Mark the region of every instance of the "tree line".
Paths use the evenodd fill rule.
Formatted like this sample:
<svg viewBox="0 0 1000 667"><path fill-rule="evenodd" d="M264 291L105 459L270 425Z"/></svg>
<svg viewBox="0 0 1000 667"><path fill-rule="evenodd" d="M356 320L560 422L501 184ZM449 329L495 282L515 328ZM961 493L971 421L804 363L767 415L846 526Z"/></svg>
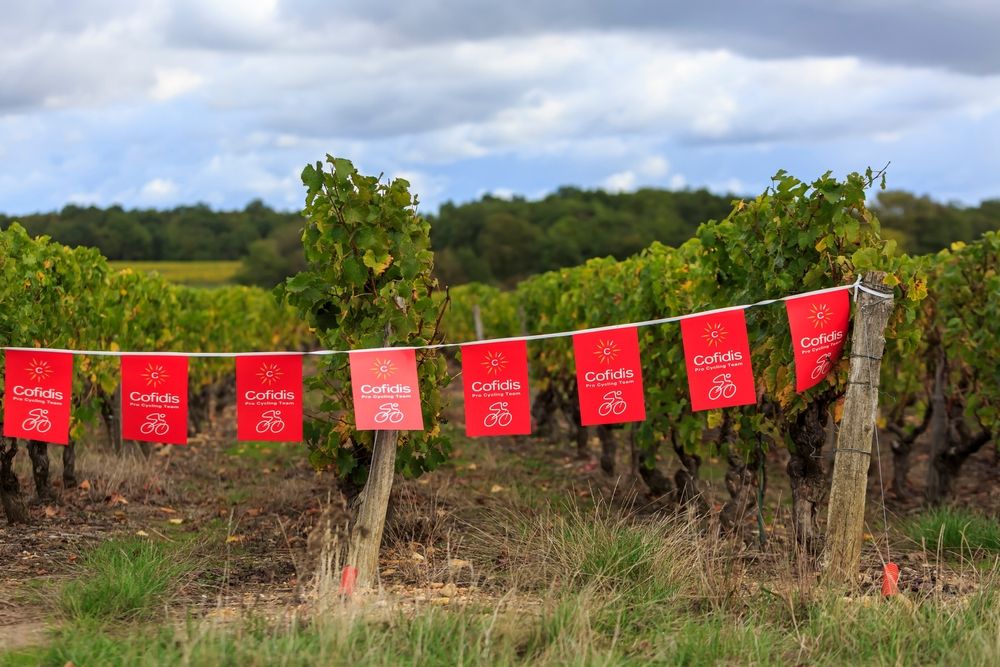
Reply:
<svg viewBox="0 0 1000 667"><path fill-rule="evenodd" d="M435 275L445 286L474 282L510 287L526 277L562 267L573 266L597 256L628 257L656 241L676 247L692 236L700 223L727 216L734 196L714 194L704 189L672 191L645 188L629 194L565 187L539 200L486 196L466 204L444 203L436 215L428 215L436 259ZM241 210L220 211L201 203L164 210L68 205L59 211L17 217L31 235L47 235L66 245L95 247L112 260L243 260L238 282L269 287L306 268L300 240L303 220L299 212L279 212L256 199ZM987 200L973 208L942 202L903 191L883 191L872 208L882 222L884 236L896 240L900 250L917 255L935 252L957 241L971 242L987 231L1000 229L1000 199ZM15 218L0 214L0 228L7 228Z"/></svg>

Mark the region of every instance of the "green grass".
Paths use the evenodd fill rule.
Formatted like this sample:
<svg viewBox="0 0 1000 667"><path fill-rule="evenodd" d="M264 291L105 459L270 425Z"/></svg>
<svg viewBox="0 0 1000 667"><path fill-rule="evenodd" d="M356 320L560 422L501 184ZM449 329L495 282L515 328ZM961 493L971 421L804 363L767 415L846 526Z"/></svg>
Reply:
<svg viewBox="0 0 1000 667"><path fill-rule="evenodd" d="M75 623L90 622L128 621L155 617L194 567L192 561L176 548L170 548L165 544L137 538L109 539L84 557L79 578L64 586L58 601L59 609L66 618Z"/></svg>
<svg viewBox="0 0 1000 667"><path fill-rule="evenodd" d="M916 517L906 524L906 531L909 537L916 542L926 544L927 549L959 552L964 553L981 551L1000 552L1000 523L995 519L961 509L942 507L931 510Z"/></svg>
<svg viewBox="0 0 1000 667"><path fill-rule="evenodd" d="M158 273L168 280L174 283L193 286L212 287L231 284L241 265L240 261L217 260L199 261L143 261L122 260L109 262L113 268L119 269L129 267L139 271Z"/></svg>
<svg viewBox="0 0 1000 667"><path fill-rule="evenodd" d="M236 487L225 492L225 499L228 505L238 505L246 502L255 496L250 489L248 489L241 487Z"/></svg>
<svg viewBox="0 0 1000 667"><path fill-rule="evenodd" d="M191 562L175 545L136 540L106 542L86 557L78 579L65 587L59 604L66 620L47 646L0 656L0 666L41 665L279 665L347 664L357 667L380 665L702 665L733 664L780 665L971 665L1000 664L1000 608L995 581L982 575L977 593L966 596L845 598L794 577L779 566L765 585L759 585L761 573L743 574L740 549L707 536L674 518L636 518L599 502L595 505L550 506L539 512L500 508L483 522L480 537L467 536L461 555L487 568L502 552L505 561L487 574L497 601L440 607L427 603L399 609L374 605L370 598L356 606L327 606L321 614L288 617L280 614L221 622L190 617L177 623L158 615L190 570ZM976 516L952 512L935 525L958 525L968 534Z"/></svg>
<svg viewBox="0 0 1000 667"><path fill-rule="evenodd" d="M823 655L825 664L908 664L975 665L997 664L1000 659L1000 612L997 608L997 595L992 588L964 599L929 599L910 607L903 604L881 601L868 605L834 599L810 607L808 619L801 629L803 637L816 640L815 653Z"/></svg>
<svg viewBox="0 0 1000 667"><path fill-rule="evenodd" d="M914 608L883 600L870 604L833 598L799 603L795 614L774 612L765 601L700 612L690 599L659 600L647 614L638 615L612 592L567 592L546 602L541 609L499 611L477 607L447 609L425 606L412 613L385 613L333 609L311 622L277 623L256 619L221 625L190 620L186 627L141 625L128 634L110 632L93 623L56 634L51 646L0 657L0 665L166 665L286 665L349 664L356 667L372 665L716 665L720 664L915 665L994 665L1000 657L1000 616L995 595L987 592L962 601L918 603Z"/></svg>

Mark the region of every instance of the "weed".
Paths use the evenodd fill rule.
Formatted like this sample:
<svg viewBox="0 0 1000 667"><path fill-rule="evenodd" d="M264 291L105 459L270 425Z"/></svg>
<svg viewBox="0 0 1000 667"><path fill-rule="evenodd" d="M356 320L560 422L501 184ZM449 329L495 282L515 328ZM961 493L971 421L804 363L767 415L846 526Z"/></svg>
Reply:
<svg viewBox="0 0 1000 667"><path fill-rule="evenodd" d="M909 537L919 543L923 543L930 549L967 553L981 551L1000 552L1000 527L996 520L958 508L940 507L919 515L906 524L905 529Z"/></svg>
<svg viewBox="0 0 1000 667"><path fill-rule="evenodd" d="M64 587L59 600L59 608L69 620L75 622L98 621L126 621L155 617L160 608L176 591L184 577L193 567L192 561L165 544L137 538L112 539L98 546L85 557L81 565L81 576Z"/></svg>

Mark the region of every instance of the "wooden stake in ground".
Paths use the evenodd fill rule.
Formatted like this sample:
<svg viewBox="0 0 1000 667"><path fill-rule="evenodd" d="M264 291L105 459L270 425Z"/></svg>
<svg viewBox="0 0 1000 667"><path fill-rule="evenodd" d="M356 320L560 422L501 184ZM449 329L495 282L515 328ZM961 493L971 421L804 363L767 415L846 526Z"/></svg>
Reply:
<svg viewBox="0 0 1000 667"><path fill-rule="evenodd" d="M481 314L481 310L479 304L474 304L472 307L472 313L476 340L483 340L485 337L483 324Z"/></svg>
<svg viewBox="0 0 1000 667"><path fill-rule="evenodd" d="M826 545L823 560L827 580L833 583L845 583L853 580L858 573L863 533L868 470L877 415L881 359L885 344L884 331L894 306L891 292L886 292L883 283L885 272L870 272L865 274L861 285L880 294L860 293L852 335L849 380L835 455L828 512Z"/></svg>

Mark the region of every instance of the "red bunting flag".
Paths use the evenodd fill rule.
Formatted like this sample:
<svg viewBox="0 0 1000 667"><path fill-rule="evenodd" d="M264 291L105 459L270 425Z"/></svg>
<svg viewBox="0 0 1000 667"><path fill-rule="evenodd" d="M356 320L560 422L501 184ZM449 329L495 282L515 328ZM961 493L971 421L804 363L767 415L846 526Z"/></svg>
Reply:
<svg viewBox="0 0 1000 667"><path fill-rule="evenodd" d="M6 355L3 431L5 437L27 439L63 445L68 445L72 383L72 354L62 352L7 350Z"/></svg>
<svg viewBox="0 0 1000 667"><path fill-rule="evenodd" d="M303 359L301 355L270 355L266 356L240 356L236 360L237 414L237 438L241 441L271 441L296 442L302 440L302 425Z"/></svg>
<svg viewBox="0 0 1000 667"><path fill-rule="evenodd" d="M637 329L632 327L578 334L573 336L574 353L582 424L586 426L591 425L641 421L645 419L644 394Z"/></svg>
<svg viewBox="0 0 1000 667"><path fill-rule="evenodd" d="M683 319L681 325L692 410L697 411L743 405L754 404L756 399L744 310L736 309Z"/></svg>
<svg viewBox="0 0 1000 667"><path fill-rule="evenodd" d="M422 430L423 426L415 352L412 348L397 350L351 351L349 355L356 424L357 430Z"/></svg>
<svg viewBox="0 0 1000 667"><path fill-rule="evenodd" d="M180 445L187 444L188 410L188 358L183 356L161 355L130 355L121 358L122 390L122 431L124 439Z"/></svg>
<svg viewBox="0 0 1000 667"><path fill-rule="evenodd" d="M462 370L465 404L466 434L471 437L498 435L525 435L531 433L527 354L527 341L516 341L463 345L462 350Z"/></svg>
<svg viewBox="0 0 1000 667"><path fill-rule="evenodd" d="M786 307L793 345L796 373L796 391L803 392L821 382L832 369L840 357L847 338L850 308L850 299L846 289L832 292L786 300Z"/></svg>

